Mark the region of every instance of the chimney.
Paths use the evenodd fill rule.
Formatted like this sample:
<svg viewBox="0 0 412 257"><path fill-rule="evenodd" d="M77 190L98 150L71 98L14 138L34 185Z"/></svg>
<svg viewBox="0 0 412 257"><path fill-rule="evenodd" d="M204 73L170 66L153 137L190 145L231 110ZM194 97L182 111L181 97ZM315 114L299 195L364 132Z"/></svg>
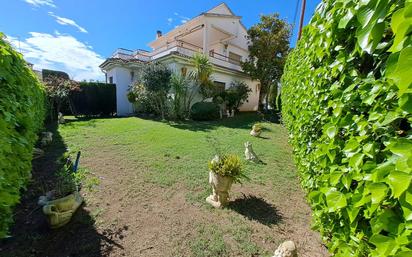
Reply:
<svg viewBox="0 0 412 257"><path fill-rule="evenodd" d="M157 30L156 35L156 39L160 38L162 36L162 32L159 30Z"/></svg>

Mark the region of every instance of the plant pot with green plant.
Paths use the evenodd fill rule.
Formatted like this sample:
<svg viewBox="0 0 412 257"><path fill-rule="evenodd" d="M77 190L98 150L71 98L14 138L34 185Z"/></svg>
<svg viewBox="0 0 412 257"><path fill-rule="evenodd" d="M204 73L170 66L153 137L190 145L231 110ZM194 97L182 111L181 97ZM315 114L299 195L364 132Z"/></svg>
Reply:
<svg viewBox="0 0 412 257"><path fill-rule="evenodd" d="M241 178L247 178L243 173L241 159L236 155L226 155L220 156L216 155L208 164L209 170L209 183L212 187L213 191L212 195L206 198L206 202L207 202L216 208L221 208L228 204L229 198L229 192L233 183L240 182Z"/></svg>
<svg viewBox="0 0 412 257"><path fill-rule="evenodd" d="M258 123L257 123L255 124L254 124L250 133L250 135L251 135L255 137L259 137L261 133L263 128L262 124Z"/></svg>

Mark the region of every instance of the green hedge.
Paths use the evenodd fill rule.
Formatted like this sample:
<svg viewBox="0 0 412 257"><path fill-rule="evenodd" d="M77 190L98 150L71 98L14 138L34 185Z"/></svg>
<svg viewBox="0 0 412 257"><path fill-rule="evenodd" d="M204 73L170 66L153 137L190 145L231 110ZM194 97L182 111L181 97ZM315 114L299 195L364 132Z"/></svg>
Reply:
<svg viewBox="0 0 412 257"><path fill-rule="evenodd" d="M45 111L44 104L44 99L45 95L43 86L35 75L30 69L20 54L13 50L9 44L4 40L4 35L0 32L0 238L7 236L8 227L12 221L12 208L18 203L20 196L20 190L24 188L30 177L33 146L37 138L36 132L42 127Z"/></svg>
<svg viewBox="0 0 412 257"><path fill-rule="evenodd" d="M72 105L73 115L84 115L88 116L93 115L113 115L116 111L116 88L115 84L110 84L95 82L80 82L80 91L74 91L70 93L70 100Z"/></svg>
<svg viewBox="0 0 412 257"><path fill-rule="evenodd" d="M282 81L283 119L289 131L303 187L308 191L308 199L313 209L314 225L321 233L329 248L337 256L394 256L401 257L412 256L412 128L412 1L376 0L357 1L351 0L343 1L323 0L309 24L304 30L302 37L288 59Z"/></svg>
<svg viewBox="0 0 412 257"><path fill-rule="evenodd" d="M191 117L193 120L204 121L214 120L219 118L219 106L216 104L212 102L196 102L191 108Z"/></svg>

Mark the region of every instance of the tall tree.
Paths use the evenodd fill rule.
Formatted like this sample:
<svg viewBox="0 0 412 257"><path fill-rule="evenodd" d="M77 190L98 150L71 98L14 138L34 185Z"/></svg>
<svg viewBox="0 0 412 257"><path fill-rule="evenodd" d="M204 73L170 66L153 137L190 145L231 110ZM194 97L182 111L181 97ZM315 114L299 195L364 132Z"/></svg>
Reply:
<svg viewBox="0 0 412 257"><path fill-rule="evenodd" d="M283 73L283 70L287 55L290 50L291 25L284 20L279 18L279 14L276 13L271 15L262 15L260 18L260 22L248 29L248 36L249 44L248 48L249 52L249 56L246 61L242 63L242 69L254 79L258 79L260 82L260 86L259 109L262 110L263 106L263 99L266 99L266 110L268 107L268 99L270 86L278 83Z"/></svg>

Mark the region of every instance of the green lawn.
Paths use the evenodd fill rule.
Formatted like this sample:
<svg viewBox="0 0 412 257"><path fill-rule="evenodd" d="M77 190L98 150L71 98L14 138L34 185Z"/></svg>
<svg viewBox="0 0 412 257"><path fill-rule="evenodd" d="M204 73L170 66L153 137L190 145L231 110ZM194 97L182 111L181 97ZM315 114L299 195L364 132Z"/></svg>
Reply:
<svg viewBox="0 0 412 257"><path fill-rule="evenodd" d="M282 240L291 239L296 240L302 256L326 256L317 235L310 230L310 211L306 204L296 176L285 129L279 124L265 123L265 130L260 138L251 137L249 133L251 126L261 119L255 114L241 114L234 118L213 122L185 122L179 123L148 120L134 117L78 120L69 116L67 124L61 125L58 132L72 153L82 151L80 166L88 171L88 176L100 182L90 190L83 188L82 192L85 196L86 202L85 210L92 216L96 230L100 232L124 227L123 235L115 240L121 247L111 247L111 253L115 256L122 254L129 256L156 256L270 256ZM244 142L251 141L254 149L264 164L245 163L245 169L250 180L232 188L231 204L228 208L221 210L212 209L204 201L211 191L208 181L207 162L217 153L234 153L244 158Z"/></svg>

